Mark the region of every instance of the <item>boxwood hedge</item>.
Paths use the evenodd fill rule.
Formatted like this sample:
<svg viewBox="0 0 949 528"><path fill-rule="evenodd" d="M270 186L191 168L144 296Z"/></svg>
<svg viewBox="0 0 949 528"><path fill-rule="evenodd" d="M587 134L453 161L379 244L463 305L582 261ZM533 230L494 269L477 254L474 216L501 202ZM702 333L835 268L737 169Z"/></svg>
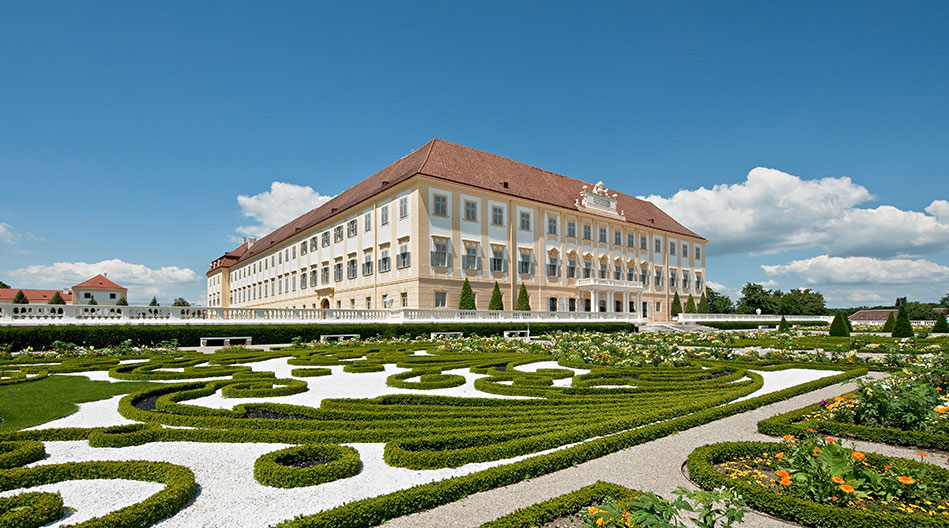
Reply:
<svg viewBox="0 0 949 528"><path fill-rule="evenodd" d="M593 484L543 502L517 510L498 519L483 524L478 528L535 528L562 517L572 515L589 506L602 503L606 500L626 501L631 500L644 493L614 484L599 481Z"/></svg>
<svg viewBox="0 0 949 528"><path fill-rule="evenodd" d="M309 445L296 446L268 453L258 458L254 465L254 476L257 481L267 486L287 488L311 486L356 475L360 471L361 465L358 451L352 447L326 444L307 444Z"/></svg>

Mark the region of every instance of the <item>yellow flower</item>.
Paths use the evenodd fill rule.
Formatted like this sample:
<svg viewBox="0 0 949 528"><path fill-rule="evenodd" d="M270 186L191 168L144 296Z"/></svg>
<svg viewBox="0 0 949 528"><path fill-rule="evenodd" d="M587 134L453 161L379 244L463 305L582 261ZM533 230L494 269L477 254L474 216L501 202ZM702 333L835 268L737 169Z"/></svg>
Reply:
<svg viewBox="0 0 949 528"><path fill-rule="evenodd" d="M911 477L905 476L901 476L897 478L898 482L899 482L905 485L910 485L915 483L915 480Z"/></svg>

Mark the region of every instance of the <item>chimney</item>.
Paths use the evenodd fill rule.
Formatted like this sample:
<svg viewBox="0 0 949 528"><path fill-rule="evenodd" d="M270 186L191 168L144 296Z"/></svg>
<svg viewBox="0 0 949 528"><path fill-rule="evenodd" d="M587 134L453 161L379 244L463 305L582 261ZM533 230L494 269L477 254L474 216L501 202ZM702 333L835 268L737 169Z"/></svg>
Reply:
<svg viewBox="0 0 949 528"><path fill-rule="evenodd" d="M255 237L245 237L248 245L248 248L252 247L253 245L257 240L257 238Z"/></svg>

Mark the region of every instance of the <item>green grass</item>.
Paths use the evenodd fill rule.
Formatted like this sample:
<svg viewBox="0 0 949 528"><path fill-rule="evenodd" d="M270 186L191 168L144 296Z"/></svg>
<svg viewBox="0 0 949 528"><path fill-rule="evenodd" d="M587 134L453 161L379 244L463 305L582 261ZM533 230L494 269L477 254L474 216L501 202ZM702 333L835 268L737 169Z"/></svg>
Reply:
<svg viewBox="0 0 949 528"><path fill-rule="evenodd" d="M103 381L93 381L83 376L75 376L53 375L41 380L0 386L0 431L12 431L34 426L67 416L78 410L78 403L95 401L148 388L157 384L145 382L128 382L114 383Z"/></svg>

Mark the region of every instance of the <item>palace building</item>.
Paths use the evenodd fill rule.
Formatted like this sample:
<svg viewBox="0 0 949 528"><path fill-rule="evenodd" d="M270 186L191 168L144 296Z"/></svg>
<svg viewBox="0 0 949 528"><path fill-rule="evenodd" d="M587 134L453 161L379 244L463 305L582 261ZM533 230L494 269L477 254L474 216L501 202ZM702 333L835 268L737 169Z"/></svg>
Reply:
<svg viewBox="0 0 949 528"><path fill-rule="evenodd" d="M608 190L602 183L592 184L436 138L413 152L259 240L249 239L211 263L207 276L208 306L349 309L415 308L420 309L457 309L462 283L467 277L476 295L476 308L486 311L495 282L500 284L506 310L513 309L521 283L527 287L532 310L622 312L654 321L670 320L669 309L676 291L684 304L691 293L697 305L705 290L705 239L682 225L648 201Z"/></svg>

